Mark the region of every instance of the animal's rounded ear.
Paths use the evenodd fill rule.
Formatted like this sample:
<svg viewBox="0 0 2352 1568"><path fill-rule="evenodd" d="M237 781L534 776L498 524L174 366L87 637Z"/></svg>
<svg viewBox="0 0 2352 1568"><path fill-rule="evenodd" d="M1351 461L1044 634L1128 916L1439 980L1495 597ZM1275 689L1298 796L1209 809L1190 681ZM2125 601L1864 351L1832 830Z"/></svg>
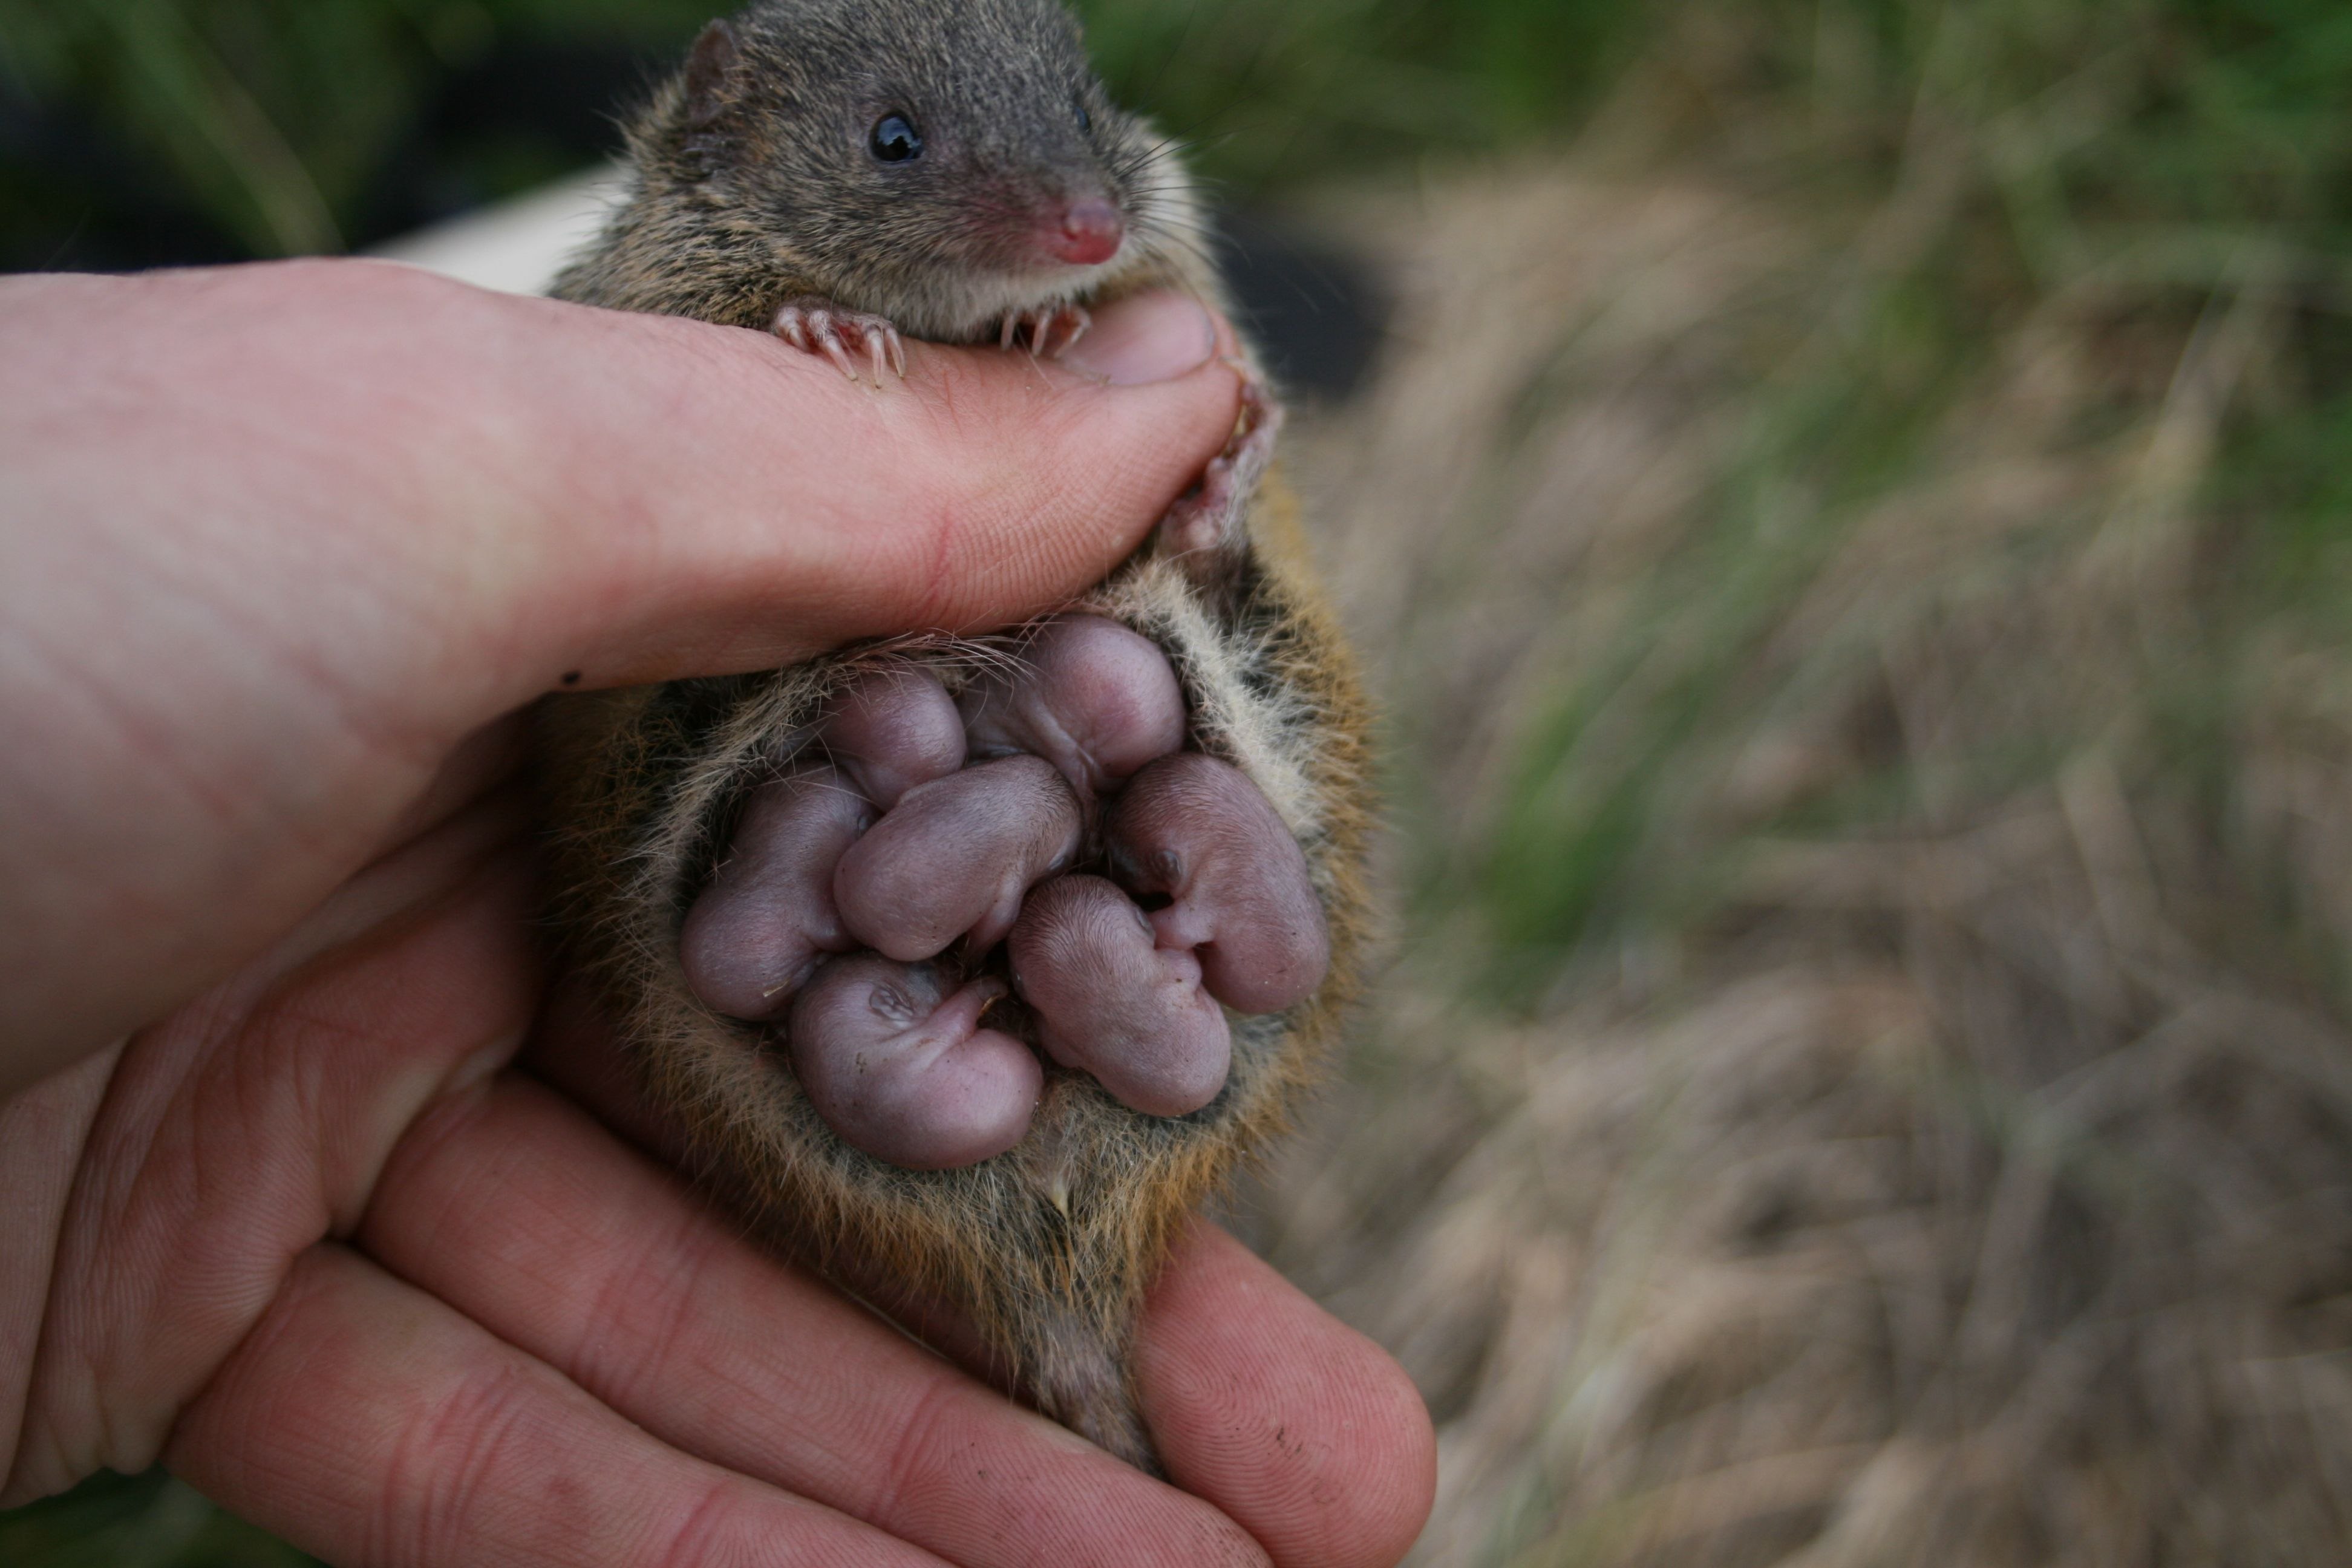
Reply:
<svg viewBox="0 0 2352 1568"><path fill-rule="evenodd" d="M733 26L723 18L709 22L691 48L686 73L686 120L690 132L703 132L715 128L732 101L731 85L741 58L739 38Z"/></svg>

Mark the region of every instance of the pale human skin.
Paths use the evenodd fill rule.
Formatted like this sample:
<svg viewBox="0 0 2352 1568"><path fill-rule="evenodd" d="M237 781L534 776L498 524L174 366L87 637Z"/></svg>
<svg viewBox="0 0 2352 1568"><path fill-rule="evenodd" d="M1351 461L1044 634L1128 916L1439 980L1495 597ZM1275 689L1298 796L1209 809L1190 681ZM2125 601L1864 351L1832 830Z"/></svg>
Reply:
<svg viewBox="0 0 2352 1568"><path fill-rule="evenodd" d="M1134 1367L1171 1487L1129 1470L742 1239L614 1127L664 1143L625 1101L610 1045L573 990L544 970L532 921L535 856L513 771L517 711L541 691L759 668L908 626L978 629L1018 621L1095 581L1139 541L1231 428L1237 387L1198 308L1163 296L1113 311L1068 365L912 344L908 385L883 397L754 332L485 294L384 265L312 263L135 278L0 279L0 1505L161 1461L225 1504L337 1563L729 1562L1382 1564L1402 1554L1429 1509L1433 1456L1426 1413L1395 1364L1205 1224L1179 1249L1145 1316Z"/></svg>

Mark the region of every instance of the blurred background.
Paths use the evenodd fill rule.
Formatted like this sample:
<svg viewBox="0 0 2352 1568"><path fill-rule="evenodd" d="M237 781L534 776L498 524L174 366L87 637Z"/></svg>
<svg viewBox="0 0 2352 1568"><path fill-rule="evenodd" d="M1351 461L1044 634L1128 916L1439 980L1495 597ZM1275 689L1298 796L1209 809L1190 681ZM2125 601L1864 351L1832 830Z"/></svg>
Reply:
<svg viewBox="0 0 2352 1568"><path fill-rule="evenodd" d="M1385 698L1395 940L1345 1078L1235 1218L1286 1270L1405 1360L1440 1423L1442 1496L1417 1562L1512 1567L2343 1563L2352 1534L2352 10L2328 0L1095 0L1080 7L1115 90L1188 138L1229 214L1305 409L1286 440L1333 580ZM122 268L365 247L592 166L614 146L612 120L709 14L701 0L0 0L0 266ZM181 1567L301 1561L169 1480L109 1478L0 1520L0 1561Z"/></svg>

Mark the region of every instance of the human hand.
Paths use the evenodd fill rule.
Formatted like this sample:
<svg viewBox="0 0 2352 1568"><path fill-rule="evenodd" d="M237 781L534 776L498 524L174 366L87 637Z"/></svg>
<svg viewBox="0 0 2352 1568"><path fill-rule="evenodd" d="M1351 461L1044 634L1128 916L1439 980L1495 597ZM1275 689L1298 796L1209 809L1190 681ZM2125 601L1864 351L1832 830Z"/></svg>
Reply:
<svg viewBox="0 0 2352 1568"><path fill-rule="evenodd" d="M40 1496L99 1468L166 1463L234 1509L339 1562L693 1560L759 1547L843 1562L1389 1562L1407 1545L1429 1500L1426 1416L1392 1365L1212 1230L1182 1248L1147 1312L1137 1364L1160 1447L1184 1494L1129 1471L923 1352L809 1279L755 1253L571 1101L507 1066L525 1045L592 1080L603 1043L581 1024L548 1051L549 987L531 937L534 857L510 782L515 709L576 669L586 686L759 667L910 624L968 629L1013 621L1096 580L1137 541L1231 427L1234 391L1190 307L1139 306L1129 346L1160 375L1111 390L1017 359L940 350L902 396L867 395L749 332L493 297L377 266L314 264L124 280L36 279L0 285L0 709L12 729L0 772L0 1088L50 1075L0 1107L0 1173L16 1267L0 1290L1 1498Z"/></svg>

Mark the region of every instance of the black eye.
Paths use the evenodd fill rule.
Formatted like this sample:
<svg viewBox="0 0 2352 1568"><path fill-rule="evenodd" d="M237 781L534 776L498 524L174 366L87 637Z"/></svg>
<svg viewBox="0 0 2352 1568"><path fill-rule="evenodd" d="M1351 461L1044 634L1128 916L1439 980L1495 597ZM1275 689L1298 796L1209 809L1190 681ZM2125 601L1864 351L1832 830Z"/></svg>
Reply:
<svg viewBox="0 0 2352 1568"><path fill-rule="evenodd" d="M1074 100L1076 121L1082 133L1090 133L1092 129L1092 121L1090 113L1082 97Z"/></svg>
<svg viewBox="0 0 2352 1568"><path fill-rule="evenodd" d="M910 121L902 114L893 113L885 116L873 126L868 147L875 157L886 163L899 163L914 159L921 153L924 145L920 133Z"/></svg>

